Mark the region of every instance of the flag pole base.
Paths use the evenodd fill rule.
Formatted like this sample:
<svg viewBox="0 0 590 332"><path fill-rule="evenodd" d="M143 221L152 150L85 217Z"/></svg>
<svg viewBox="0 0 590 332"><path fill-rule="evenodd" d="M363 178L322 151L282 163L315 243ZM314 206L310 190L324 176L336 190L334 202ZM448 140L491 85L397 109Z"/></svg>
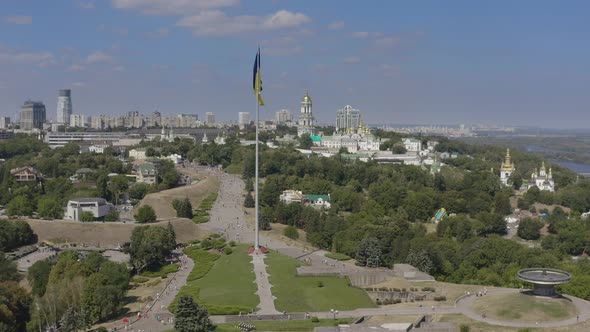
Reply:
<svg viewBox="0 0 590 332"><path fill-rule="evenodd" d="M266 254L269 252L269 249L263 246L259 246L258 251L254 246L250 246L247 250L247 253L251 255Z"/></svg>

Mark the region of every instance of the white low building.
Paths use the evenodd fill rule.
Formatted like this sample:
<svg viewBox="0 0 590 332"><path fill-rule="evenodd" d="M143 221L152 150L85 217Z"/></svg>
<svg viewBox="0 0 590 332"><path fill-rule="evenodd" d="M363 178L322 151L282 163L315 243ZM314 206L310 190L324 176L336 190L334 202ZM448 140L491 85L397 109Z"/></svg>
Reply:
<svg viewBox="0 0 590 332"><path fill-rule="evenodd" d="M172 154L166 157L165 158L172 161L175 164L179 164L181 163L183 159L181 155L177 154Z"/></svg>
<svg viewBox="0 0 590 332"><path fill-rule="evenodd" d="M304 199L304 195L301 191L293 190L285 190L280 196L280 201L286 203L284 204L294 203L294 202L298 203L302 203Z"/></svg>
<svg viewBox="0 0 590 332"><path fill-rule="evenodd" d="M102 154L106 148L107 148L111 145L105 144L94 144L96 145L92 145L88 148L89 152Z"/></svg>
<svg viewBox="0 0 590 332"><path fill-rule="evenodd" d="M422 149L422 143L421 141L414 138L406 138L402 139L402 141L407 152L414 152L419 153Z"/></svg>
<svg viewBox="0 0 590 332"><path fill-rule="evenodd" d="M129 157L138 160L143 160L147 158L146 153L146 149L140 148L135 148L137 149L133 149L129 150Z"/></svg>
<svg viewBox="0 0 590 332"><path fill-rule="evenodd" d="M81 213L86 212L91 212L95 218L101 218L108 214L114 208L113 204L109 203L103 198L80 198L74 199L68 201L67 205L67 209L65 217L67 219L71 219L79 222Z"/></svg>

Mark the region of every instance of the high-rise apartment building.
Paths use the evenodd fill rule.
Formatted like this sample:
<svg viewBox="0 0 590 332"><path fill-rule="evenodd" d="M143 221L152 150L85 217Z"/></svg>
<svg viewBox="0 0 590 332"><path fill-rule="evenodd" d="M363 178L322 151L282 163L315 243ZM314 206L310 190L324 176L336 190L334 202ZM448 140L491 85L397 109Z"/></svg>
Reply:
<svg viewBox="0 0 590 332"><path fill-rule="evenodd" d="M78 128L85 127L85 120L83 115L79 114L71 114L70 117L69 126L71 127Z"/></svg>
<svg viewBox="0 0 590 332"><path fill-rule="evenodd" d="M206 124L209 125L215 124L215 116L213 112L206 112L205 115Z"/></svg>
<svg viewBox="0 0 590 332"><path fill-rule="evenodd" d="M0 117L0 129L7 129L9 126L11 122L10 121L10 117Z"/></svg>
<svg viewBox="0 0 590 332"><path fill-rule="evenodd" d="M285 124L288 122L292 122L293 120L293 115L290 111L286 109L282 109L282 110L276 112L275 115L275 122L278 124Z"/></svg>
<svg viewBox="0 0 590 332"><path fill-rule="evenodd" d="M71 90L67 89L59 90L57 108L57 115L56 122L60 124L69 124L70 120L70 115L71 117L73 111L71 97Z"/></svg>
<svg viewBox="0 0 590 332"><path fill-rule="evenodd" d="M344 108L337 111L336 127L336 131L341 134L352 133L358 129L361 124L361 115L359 109L353 109L350 105L346 105Z"/></svg>
<svg viewBox="0 0 590 332"><path fill-rule="evenodd" d="M31 130L35 128L39 129L43 129L43 125L46 120L46 110L45 106L42 102L38 102L27 100L21 108L20 117L20 128L24 130Z"/></svg>
<svg viewBox="0 0 590 332"><path fill-rule="evenodd" d="M238 123L241 128L250 124L251 120L250 119L250 113L248 112L239 112Z"/></svg>

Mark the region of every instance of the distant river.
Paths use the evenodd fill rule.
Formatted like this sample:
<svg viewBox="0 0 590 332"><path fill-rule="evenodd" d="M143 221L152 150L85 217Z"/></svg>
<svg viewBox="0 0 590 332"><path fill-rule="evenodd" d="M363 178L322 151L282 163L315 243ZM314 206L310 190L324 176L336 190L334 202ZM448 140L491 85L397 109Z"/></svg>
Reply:
<svg viewBox="0 0 590 332"><path fill-rule="evenodd" d="M589 164L585 164L573 162L570 162L553 160L550 162L553 162L565 167L566 167L575 172L580 173L590 173L590 166Z"/></svg>

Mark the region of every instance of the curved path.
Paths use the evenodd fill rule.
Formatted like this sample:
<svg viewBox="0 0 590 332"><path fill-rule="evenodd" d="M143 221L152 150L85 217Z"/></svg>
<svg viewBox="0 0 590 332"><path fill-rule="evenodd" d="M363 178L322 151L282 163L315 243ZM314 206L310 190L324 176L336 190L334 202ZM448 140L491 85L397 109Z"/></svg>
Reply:
<svg viewBox="0 0 590 332"><path fill-rule="evenodd" d="M590 302L574 297L566 295L562 295L566 298L572 301L578 313L578 317L572 317L564 320L556 321L532 323L532 322L505 321L489 318L483 318L480 313L476 313L473 309L476 296L473 295L460 298L456 305L457 309L464 315L472 319L494 325L512 327L561 327L576 324L590 319ZM500 288L488 291L488 295L499 294L511 294L520 293L519 289Z"/></svg>

